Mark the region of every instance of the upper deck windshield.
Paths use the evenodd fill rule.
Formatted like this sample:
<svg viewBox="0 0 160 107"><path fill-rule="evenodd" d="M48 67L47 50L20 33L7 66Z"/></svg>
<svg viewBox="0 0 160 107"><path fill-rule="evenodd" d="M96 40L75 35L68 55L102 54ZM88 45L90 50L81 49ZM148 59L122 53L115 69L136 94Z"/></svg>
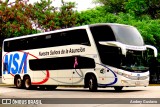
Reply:
<svg viewBox="0 0 160 107"><path fill-rule="evenodd" d="M112 25L111 27L115 35L116 40L119 42L123 43L124 44L136 46L143 46L144 44L144 43L143 39L141 35L135 27L129 26L124 25L126 26L118 25L119 26L113 25Z"/></svg>
<svg viewBox="0 0 160 107"><path fill-rule="evenodd" d="M120 47L111 45L110 44L104 45L106 44L100 44L100 42L109 42L113 41L121 43L125 45L140 46L144 46L144 42L142 37L136 28L135 28L131 26L121 25L116 24L113 24L109 25L104 25L94 26L90 26L90 29L96 44L101 60L102 63L108 65L112 66L126 70L134 72L135 71L146 71L148 70L147 63L147 55L145 50L137 50L139 51L133 50L125 50L127 51L126 56L122 54L122 51Z"/></svg>

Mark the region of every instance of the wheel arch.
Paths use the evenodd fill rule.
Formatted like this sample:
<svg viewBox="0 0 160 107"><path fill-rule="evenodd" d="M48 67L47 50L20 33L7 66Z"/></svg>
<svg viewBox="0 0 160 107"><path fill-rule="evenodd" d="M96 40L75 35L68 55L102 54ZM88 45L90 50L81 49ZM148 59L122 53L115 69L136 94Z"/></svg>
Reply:
<svg viewBox="0 0 160 107"><path fill-rule="evenodd" d="M92 75L96 77L97 84L98 82L98 77L96 73L91 71L90 71L85 73L84 82L84 88L88 88L89 86L88 85L89 77Z"/></svg>
<svg viewBox="0 0 160 107"><path fill-rule="evenodd" d="M23 81L25 78L25 77L29 77L31 81L31 77L27 74L26 73L23 77Z"/></svg>

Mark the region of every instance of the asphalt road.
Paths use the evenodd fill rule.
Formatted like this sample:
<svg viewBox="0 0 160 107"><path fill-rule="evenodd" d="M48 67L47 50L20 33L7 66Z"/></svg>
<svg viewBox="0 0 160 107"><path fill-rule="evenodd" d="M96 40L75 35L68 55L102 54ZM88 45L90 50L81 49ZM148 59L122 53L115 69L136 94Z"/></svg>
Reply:
<svg viewBox="0 0 160 107"><path fill-rule="evenodd" d="M107 107L111 106L113 107L117 107L117 105L120 107L149 107L152 105L152 107L158 107L160 106L156 104L142 104L138 103L134 104L128 104L130 103L132 99L137 100L140 98L143 98L139 100L142 100L146 98L149 98L149 100L153 100L153 99L150 98L155 98L154 100L157 100L159 103L160 99L160 86L139 87L126 87L121 91L123 92L115 92L113 88L99 88L97 92L89 92L88 89L80 88L73 88L59 87L55 90L44 90L38 89L32 90L18 89L14 87L7 87L1 86L0 89L0 98L37 98L35 99L42 98L56 98L50 100L55 100L58 98L62 98L59 100L68 101L67 99L72 98L73 102L70 100L69 99L69 104L62 104L61 102L56 104L49 104L43 105L38 104L30 105L11 105L14 107L58 107L102 107ZM77 102L76 98L79 98L79 100L83 100L85 98L90 98L88 99L85 99L88 104L73 104ZM110 102L106 104L100 104L102 103L96 104L92 104L99 100L101 98L103 98L102 101L106 99L106 100ZM121 99L122 99L125 98L129 99L129 103L127 104L121 104ZM8 107L8 105L0 105L0 107ZM91 98L97 98L97 100L95 99L90 99ZM113 100L109 100L112 98L114 98ZM51 102L49 103L53 103L55 102ZM115 99L118 98L120 99Z"/></svg>

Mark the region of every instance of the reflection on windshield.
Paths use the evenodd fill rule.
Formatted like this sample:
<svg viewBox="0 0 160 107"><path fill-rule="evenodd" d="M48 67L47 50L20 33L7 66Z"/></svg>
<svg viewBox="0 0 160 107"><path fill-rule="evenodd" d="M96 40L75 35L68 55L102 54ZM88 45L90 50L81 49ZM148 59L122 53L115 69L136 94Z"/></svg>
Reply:
<svg viewBox="0 0 160 107"><path fill-rule="evenodd" d="M130 26L122 26L118 25L120 26L112 25L112 28L116 38L116 40L120 42L121 43L129 45L138 46L143 46L144 44L143 38L142 37L138 30L134 27Z"/></svg>
<svg viewBox="0 0 160 107"><path fill-rule="evenodd" d="M148 67L147 66L147 57L145 56L147 56L145 52L143 51L128 51L125 58L124 56L122 59L121 67L123 68L123 69L136 71L139 70L147 70L150 68Z"/></svg>

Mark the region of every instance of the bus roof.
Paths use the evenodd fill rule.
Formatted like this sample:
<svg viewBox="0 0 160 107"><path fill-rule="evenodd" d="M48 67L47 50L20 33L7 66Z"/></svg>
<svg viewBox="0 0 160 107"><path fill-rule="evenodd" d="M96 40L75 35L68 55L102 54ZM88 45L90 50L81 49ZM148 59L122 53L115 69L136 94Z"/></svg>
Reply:
<svg viewBox="0 0 160 107"><path fill-rule="evenodd" d="M68 28L55 30L51 31L45 32L34 34L27 35L16 37L8 38L3 41L8 41L12 40L21 39L25 38L32 37L40 36L45 34L46 36L46 34L55 33L66 31L78 29L83 29L84 28L98 26L102 25L117 26L125 26L132 27L129 25L127 25L115 23L95 23L97 24L93 24L80 26Z"/></svg>
<svg viewBox="0 0 160 107"><path fill-rule="evenodd" d="M17 37L7 38L3 41L7 41L19 39L31 37L34 37L48 34L61 32L66 31L77 29L87 28L86 27L88 26L86 25L82 26L74 27L69 28L61 29L51 31L38 33L37 34L33 34L21 36Z"/></svg>
<svg viewBox="0 0 160 107"><path fill-rule="evenodd" d="M96 24L92 24L87 26L92 27L102 25L117 26L121 26L132 27L134 26L122 24L116 23L98 23Z"/></svg>

